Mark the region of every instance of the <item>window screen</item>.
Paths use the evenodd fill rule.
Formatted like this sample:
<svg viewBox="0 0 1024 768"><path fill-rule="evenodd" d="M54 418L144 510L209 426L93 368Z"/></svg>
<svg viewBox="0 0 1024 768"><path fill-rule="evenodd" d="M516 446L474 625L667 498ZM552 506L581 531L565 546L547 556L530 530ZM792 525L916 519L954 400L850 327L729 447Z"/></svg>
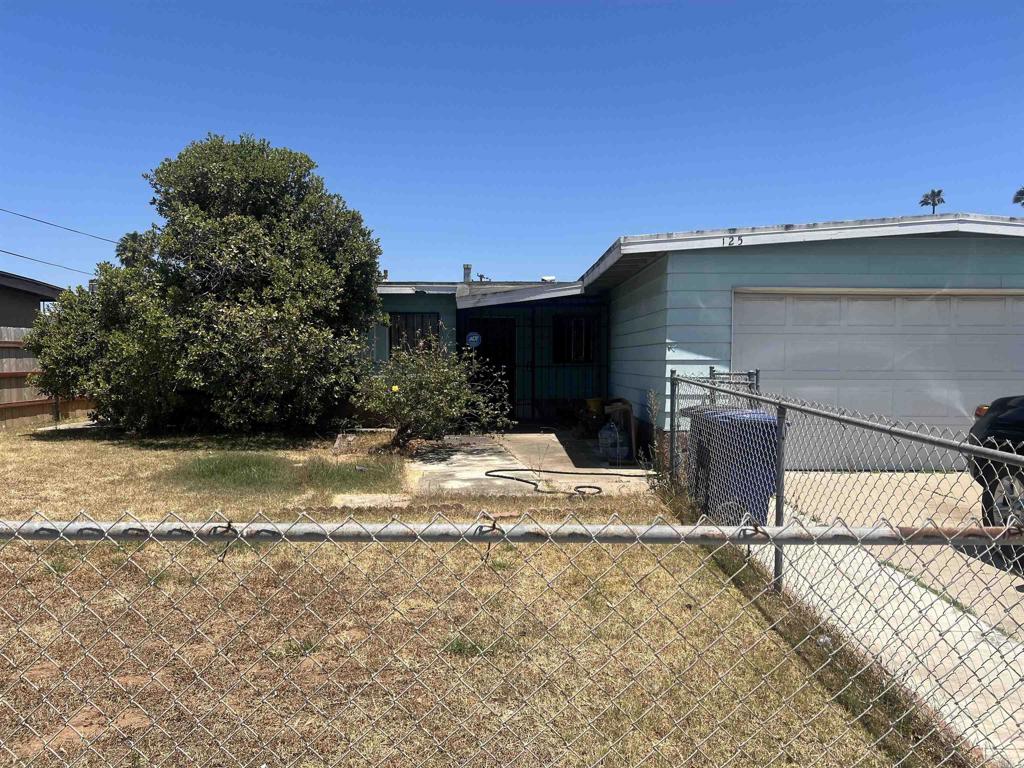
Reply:
<svg viewBox="0 0 1024 768"><path fill-rule="evenodd" d="M388 314L390 319L389 334L389 349L394 349L400 347L408 348L415 345L417 340L430 336L439 337L440 325L440 313L422 313L392 312Z"/></svg>
<svg viewBox="0 0 1024 768"><path fill-rule="evenodd" d="M576 316L560 315L553 318L553 349L552 356L553 362L557 364L574 363L593 363L596 325L594 316Z"/></svg>

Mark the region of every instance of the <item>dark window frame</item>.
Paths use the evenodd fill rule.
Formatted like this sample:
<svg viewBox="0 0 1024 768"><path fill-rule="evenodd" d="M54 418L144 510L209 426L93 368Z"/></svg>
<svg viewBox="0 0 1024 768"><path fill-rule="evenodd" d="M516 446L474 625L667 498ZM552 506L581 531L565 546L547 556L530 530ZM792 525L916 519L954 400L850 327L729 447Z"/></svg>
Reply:
<svg viewBox="0 0 1024 768"><path fill-rule="evenodd" d="M552 317L552 363L556 365L590 365L595 363L596 353L596 337L598 330L598 318L591 314L557 314Z"/></svg>
<svg viewBox="0 0 1024 768"><path fill-rule="evenodd" d="M415 340L429 335L440 339L441 327L440 312L389 312L388 335L388 346L389 352L399 347L410 348Z"/></svg>

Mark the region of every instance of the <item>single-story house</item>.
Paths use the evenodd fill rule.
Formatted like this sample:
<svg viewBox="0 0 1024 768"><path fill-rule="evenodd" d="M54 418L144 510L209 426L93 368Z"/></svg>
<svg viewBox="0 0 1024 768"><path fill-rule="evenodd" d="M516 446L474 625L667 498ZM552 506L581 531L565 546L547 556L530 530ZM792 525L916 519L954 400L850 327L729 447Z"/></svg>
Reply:
<svg viewBox="0 0 1024 768"><path fill-rule="evenodd" d="M391 325L375 329L375 352L379 358L418 331L441 329L451 343L476 346L480 353L507 369L518 419L548 419L589 397L628 398L639 419L661 421L647 413L647 392L666 393L669 371L706 375L709 366L735 371L760 369L762 389L906 420L961 427L970 423L975 405L1002 395L1024 393L1024 218L955 213L919 216L619 237L577 281L490 282L473 279L468 264L461 282L383 282L379 290Z"/></svg>

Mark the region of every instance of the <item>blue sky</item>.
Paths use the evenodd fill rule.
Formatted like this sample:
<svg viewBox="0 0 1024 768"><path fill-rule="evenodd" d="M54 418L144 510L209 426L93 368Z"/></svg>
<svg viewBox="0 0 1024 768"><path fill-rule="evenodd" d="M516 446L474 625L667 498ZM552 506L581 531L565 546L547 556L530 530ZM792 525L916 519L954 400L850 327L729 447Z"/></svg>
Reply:
<svg viewBox="0 0 1024 768"><path fill-rule="evenodd" d="M402 3L2 3L0 62L0 205L112 238L155 221L142 173L208 131L234 136L246 131L312 155L331 189L360 210L381 240L392 279L459 279L464 260L494 278L578 277L619 234L915 214L920 193L935 185L946 189L946 210L1024 215L1009 199L1024 180L1024 3L966 3L516 2L438 2ZM0 247L87 270L112 255L113 246L0 214ZM67 286L84 277L0 254L0 268Z"/></svg>

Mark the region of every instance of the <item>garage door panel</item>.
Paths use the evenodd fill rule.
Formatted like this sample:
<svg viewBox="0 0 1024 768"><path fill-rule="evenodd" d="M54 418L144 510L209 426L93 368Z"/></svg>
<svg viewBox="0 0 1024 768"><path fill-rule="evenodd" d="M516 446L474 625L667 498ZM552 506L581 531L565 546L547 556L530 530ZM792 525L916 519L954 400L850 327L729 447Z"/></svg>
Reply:
<svg viewBox="0 0 1024 768"><path fill-rule="evenodd" d="M809 381L793 381L787 389L786 393L800 400L818 404L838 406L839 402L839 383L833 383Z"/></svg>
<svg viewBox="0 0 1024 768"><path fill-rule="evenodd" d="M737 328L748 326L756 328L764 326L786 326L787 300L785 296L756 297L752 296L749 300L737 303L734 307L734 322Z"/></svg>
<svg viewBox="0 0 1024 768"><path fill-rule="evenodd" d="M825 298L815 297L797 297L791 300L788 315L789 324L795 327L806 327L837 326L841 325L842 306L840 297Z"/></svg>
<svg viewBox="0 0 1024 768"><path fill-rule="evenodd" d="M785 369L789 371L804 372L836 372L840 371L839 360L839 340L808 337L787 338L785 345Z"/></svg>
<svg viewBox="0 0 1024 768"><path fill-rule="evenodd" d="M735 335L733 345L733 357L747 361L745 370L759 369L765 372L780 372L784 371L786 357L785 352L785 337L766 334Z"/></svg>
<svg viewBox="0 0 1024 768"><path fill-rule="evenodd" d="M901 385L894 388L893 405L893 415L899 419L922 419L937 418L942 419L950 414L951 391L949 386L939 382L918 382L917 385Z"/></svg>
<svg viewBox="0 0 1024 768"><path fill-rule="evenodd" d="M886 383L871 383L843 385L839 387L839 407L865 414L890 415L893 411L893 387Z"/></svg>
<svg viewBox="0 0 1024 768"><path fill-rule="evenodd" d="M897 339L898 346L895 357L895 370L910 372L936 372L940 373L949 371L952 366L952 355L948 345L937 342L924 342L908 339L904 339L901 344Z"/></svg>
<svg viewBox="0 0 1024 768"><path fill-rule="evenodd" d="M733 368L738 370L761 368L763 389L899 419L964 429L970 426L975 406L1001 396L1024 393L1024 297L1008 296L827 295L773 294L771 303L756 302L751 294L735 294L735 317L743 317L746 325L734 327ZM767 327L758 311L770 306L771 319L778 323L780 301L786 302L785 324ZM820 326L807 326L815 317L824 321Z"/></svg>
<svg viewBox="0 0 1024 768"><path fill-rule="evenodd" d="M1024 327L1024 298L1010 298L1008 302L1009 304L1010 322L1013 327Z"/></svg>
<svg viewBox="0 0 1024 768"><path fill-rule="evenodd" d="M953 362L953 369L959 373L972 373L976 372L999 373L1006 371L1008 361L1004 341L994 341L957 340L952 350Z"/></svg>
<svg viewBox="0 0 1024 768"><path fill-rule="evenodd" d="M844 371L861 373L882 372L888 372L895 369L895 351L889 338L881 337L876 340L862 341L851 341L842 345L841 368Z"/></svg>
<svg viewBox="0 0 1024 768"><path fill-rule="evenodd" d="M899 302L901 324L905 326L914 326L945 327L949 325L950 318L949 299L928 297L926 298L902 298Z"/></svg>
<svg viewBox="0 0 1024 768"><path fill-rule="evenodd" d="M892 327L896 322L896 314L895 299L891 298L859 297L849 297L847 301L846 314L846 325L854 327Z"/></svg>
<svg viewBox="0 0 1024 768"><path fill-rule="evenodd" d="M998 328L1006 325L1005 309L1006 303L1005 298L958 297L955 301L955 312L956 322L959 327L991 327Z"/></svg>

